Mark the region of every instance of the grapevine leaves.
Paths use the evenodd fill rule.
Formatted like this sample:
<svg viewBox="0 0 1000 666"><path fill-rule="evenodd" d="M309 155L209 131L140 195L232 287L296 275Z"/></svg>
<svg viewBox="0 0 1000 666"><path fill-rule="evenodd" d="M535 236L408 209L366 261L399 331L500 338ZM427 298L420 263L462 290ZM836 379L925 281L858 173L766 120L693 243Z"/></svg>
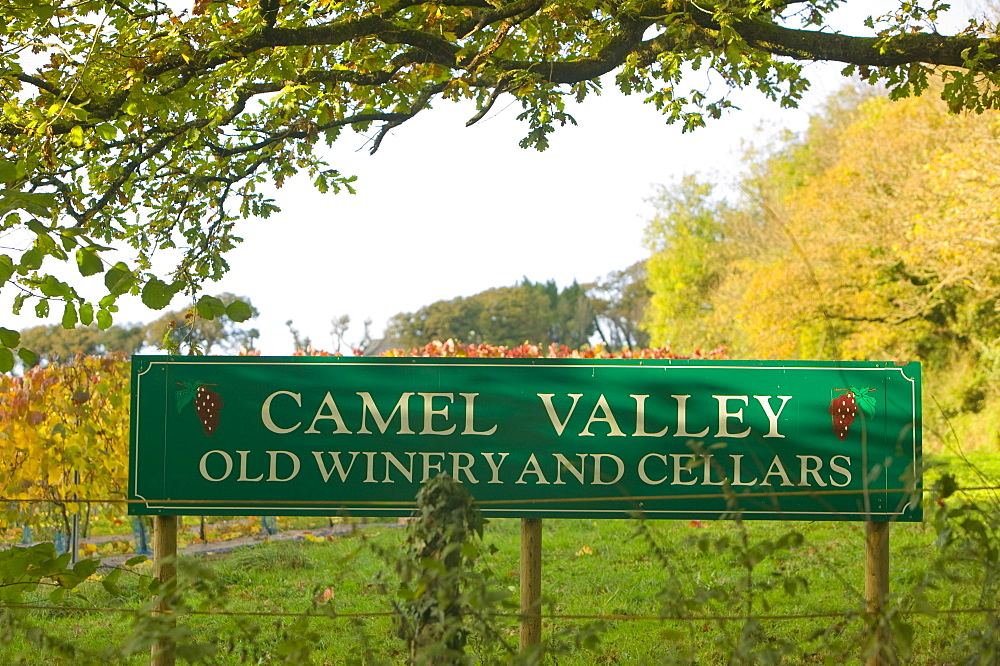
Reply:
<svg viewBox="0 0 1000 666"><path fill-rule="evenodd" d="M82 357L69 364L50 364L25 370L26 382L0 377L0 388L4 392L3 407L0 413L0 460L0 496L68 503L68 497L119 497L125 495L128 479L128 424L130 368L123 353L112 353L107 355ZM20 510L14 505L0 509L0 523L6 517L24 525L51 524L53 513ZM0 555L0 584L4 575L4 550ZM65 521L60 518L64 532L69 532L68 514ZM13 454L20 449L24 455Z"/></svg>

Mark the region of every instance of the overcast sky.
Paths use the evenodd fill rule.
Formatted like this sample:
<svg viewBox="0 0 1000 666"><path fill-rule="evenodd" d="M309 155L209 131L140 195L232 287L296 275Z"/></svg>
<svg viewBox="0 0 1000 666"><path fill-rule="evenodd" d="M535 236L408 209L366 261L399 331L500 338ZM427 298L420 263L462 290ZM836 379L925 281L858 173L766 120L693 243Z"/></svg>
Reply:
<svg viewBox="0 0 1000 666"><path fill-rule="evenodd" d="M360 339L364 320L372 319L372 331L378 338L390 316L444 299L473 294L489 288L513 285L525 277L533 281L588 282L648 256L641 240L657 184L669 184L685 173L699 173L720 181L733 178L746 140L766 144L783 129L803 130L810 110L844 83L838 65L810 65L806 70L814 82L807 103L799 110L783 110L754 92L733 94L741 109L686 136L636 96L626 98L609 85L604 93L570 109L580 126L559 128L544 154L517 147L527 127L515 119L521 107L502 97L488 117L468 129L464 124L475 111L470 107L443 102L391 132L376 155L369 155L365 137L346 135L332 151L330 166L359 177L356 194L319 194L303 181L293 181L273 194L283 211L267 220L249 220L237 224L246 241L228 256L233 269L224 280L207 288L206 293L232 292L249 297L262 314L253 324L262 331L258 346L266 354L288 354L294 349L285 322L289 320L319 348L331 349L330 318L347 314L353 323L347 341ZM116 322L148 321L156 317L136 299L124 300ZM37 324L32 314L13 319L18 329ZM690 84L706 86L705 74L694 73ZM852 2L867 15L877 3ZM171 308L180 309L187 304L178 297ZM708 94L724 94L717 85Z"/></svg>

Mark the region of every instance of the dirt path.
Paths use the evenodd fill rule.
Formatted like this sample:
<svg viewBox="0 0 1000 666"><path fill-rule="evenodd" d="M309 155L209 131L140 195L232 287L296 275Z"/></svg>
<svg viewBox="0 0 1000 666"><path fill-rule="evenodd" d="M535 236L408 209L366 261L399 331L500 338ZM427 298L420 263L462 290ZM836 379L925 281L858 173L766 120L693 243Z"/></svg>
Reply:
<svg viewBox="0 0 1000 666"><path fill-rule="evenodd" d="M178 554L189 555L210 555L232 551L237 548L256 545L268 541L295 540L304 540L308 534L318 538L349 534L362 527L401 527L406 524L401 521L394 523L374 523L339 525L325 528L281 531L275 534L255 534L219 541L202 542L198 541L192 542L178 549ZM135 556L135 553L101 557L100 568L116 568ZM81 541L82 544L89 543L99 544L111 541L133 541L133 536L112 536L90 537Z"/></svg>
<svg viewBox="0 0 1000 666"><path fill-rule="evenodd" d="M237 548L256 545L266 541L303 540L309 535L319 538L349 534L360 528L369 527L388 528L405 526L407 519L403 519L393 523L371 523L336 525L328 527L309 529L285 530L274 534L256 533L222 540L203 542L199 540L192 541L178 549L179 554L196 556L201 555L211 555L231 551ZM136 556L135 547L136 534L125 535L105 535L88 537L80 540L80 545L94 544L98 546L110 542L122 542L130 544L134 552L102 557L96 552L93 557L100 557L100 568L115 568ZM185 531L198 534L199 525L184 526ZM4 549L15 544L0 544L0 549ZM17 545L33 545L38 542L16 544Z"/></svg>

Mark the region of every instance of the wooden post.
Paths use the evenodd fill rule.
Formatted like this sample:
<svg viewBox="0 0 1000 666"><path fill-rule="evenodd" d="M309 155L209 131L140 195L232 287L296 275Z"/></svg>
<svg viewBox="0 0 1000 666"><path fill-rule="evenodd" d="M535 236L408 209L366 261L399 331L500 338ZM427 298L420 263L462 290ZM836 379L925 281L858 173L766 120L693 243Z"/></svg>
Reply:
<svg viewBox="0 0 1000 666"><path fill-rule="evenodd" d="M70 549L71 557L70 562L74 567L77 563L79 558L80 540L80 519L79 504L73 515L70 536ZM80 474L78 470L74 470L74 483L79 487L80 481ZM72 499L77 499L76 493Z"/></svg>
<svg viewBox="0 0 1000 666"><path fill-rule="evenodd" d="M867 521L866 525L865 542L866 551L865 568L865 584L866 610L873 633L873 638L879 650L869 657L865 666L889 666L896 663L895 653L890 630L885 617L885 613L889 597L889 522L881 522Z"/></svg>
<svg viewBox="0 0 1000 666"><path fill-rule="evenodd" d="M177 566L177 516L154 516L154 576L159 580L161 592L158 599L155 612L169 611L169 604L166 597L162 592L176 578ZM161 637L153 644L151 652L151 666L174 666L176 659L176 649L173 639L169 637ZM175 626L176 620L171 616L165 624L169 630Z"/></svg>
<svg viewBox="0 0 1000 666"><path fill-rule="evenodd" d="M520 574L520 611L521 615L520 636L520 651L541 643L541 599L542 519L534 518L524 518L522 523Z"/></svg>

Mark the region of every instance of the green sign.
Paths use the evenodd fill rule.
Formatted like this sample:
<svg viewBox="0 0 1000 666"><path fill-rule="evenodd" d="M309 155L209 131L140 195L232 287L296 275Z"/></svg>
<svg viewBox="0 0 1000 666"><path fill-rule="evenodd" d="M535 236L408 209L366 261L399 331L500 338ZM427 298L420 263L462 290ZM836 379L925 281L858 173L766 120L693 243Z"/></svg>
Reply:
<svg viewBox="0 0 1000 666"><path fill-rule="evenodd" d="M444 472L466 485L486 515L512 517L574 517L725 518L856 520L920 520L920 364L647 360L276 357L137 357L133 357L132 431L129 490L133 514L163 514L408 516L422 482Z"/></svg>

